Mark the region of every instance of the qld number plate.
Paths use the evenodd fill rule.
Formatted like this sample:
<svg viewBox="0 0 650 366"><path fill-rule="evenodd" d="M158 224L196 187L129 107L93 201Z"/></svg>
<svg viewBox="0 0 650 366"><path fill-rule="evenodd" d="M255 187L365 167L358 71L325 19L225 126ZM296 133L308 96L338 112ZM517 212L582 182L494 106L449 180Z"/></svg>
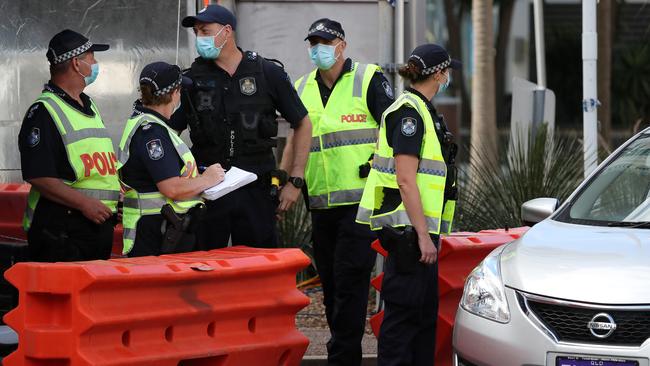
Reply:
<svg viewBox="0 0 650 366"><path fill-rule="evenodd" d="M577 357L565 356L561 356L556 358L556 366L637 366L639 365L638 361L609 358L605 359L605 358Z"/></svg>

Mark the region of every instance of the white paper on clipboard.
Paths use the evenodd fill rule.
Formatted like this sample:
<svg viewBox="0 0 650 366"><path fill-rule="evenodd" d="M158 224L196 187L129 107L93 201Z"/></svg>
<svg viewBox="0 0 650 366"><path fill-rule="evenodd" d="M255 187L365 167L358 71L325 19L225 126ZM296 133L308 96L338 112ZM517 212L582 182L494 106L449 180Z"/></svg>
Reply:
<svg viewBox="0 0 650 366"><path fill-rule="evenodd" d="M253 173L234 167L232 167L226 172L224 180L218 184L204 191L202 197L208 200L215 200L244 186L257 180L257 175Z"/></svg>

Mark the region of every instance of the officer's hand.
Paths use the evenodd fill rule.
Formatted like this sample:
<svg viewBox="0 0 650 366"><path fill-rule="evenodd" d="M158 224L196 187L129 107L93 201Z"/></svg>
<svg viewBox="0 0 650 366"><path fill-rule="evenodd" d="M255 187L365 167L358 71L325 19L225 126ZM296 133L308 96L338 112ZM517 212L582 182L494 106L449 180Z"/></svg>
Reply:
<svg viewBox="0 0 650 366"><path fill-rule="evenodd" d="M418 235L418 244L422 255L419 261L425 264L434 264L437 260L437 250L430 236L427 232L426 234L422 235Z"/></svg>
<svg viewBox="0 0 650 366"><path fill-rule="evenodd" d="M88 219L96 224L102 224L113 215L111 209L107 207L104 203L97 199L88 197L85 201L80 209L83 215Z"/></svg>
<svg viewBox="0 0 650 366"><path fill-rule="evenodd" d="M280 195L280 202L277 210L280 215L289 210L297 201L301 194L301 190L293 185L289 183L284 186L281 190Z"/></svg>
<svg viewBox="0 0 650 366"><path fill-rule="evenodd" d="M202 174L203 177L207 177L209 182L212 186L216 185L224 180L225 174L224 170L220 164L214 164L207 167L206 169Z"/></svg>

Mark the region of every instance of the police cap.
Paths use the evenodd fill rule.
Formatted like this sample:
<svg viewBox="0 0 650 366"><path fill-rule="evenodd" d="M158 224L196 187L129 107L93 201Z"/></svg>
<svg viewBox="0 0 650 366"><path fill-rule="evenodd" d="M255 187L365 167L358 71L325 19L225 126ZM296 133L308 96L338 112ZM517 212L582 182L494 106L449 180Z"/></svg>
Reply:
<svg viewBox="0 0 650 366"><path fill-rule="evenodd" d="M305 40L307 40L312 37L319 37L330 41L336 38L345 39L345 33L340 23L336 21L327 18L323 18L316 21L309 27L308 34Z"/></svg>
<svg viewBox="0 0 650 366"><path fill-rule="evenodd" d="M419 46L414 49L408 59L408 60L421 66L421 75L429 75L447 68L458 69L462 66L460 61L451 58L447 51L441 46L434 44L425 44Z"/></svg>
<svg viewBox="0 0 650 366"><path fill-rule="evenodd" d="M176 65L172 65L164 62L155 62L145 66L141 72L139 80L140 84L149 85L152 89L154 95L159 96L169 93L182 85L187 86L192 84L191 79L183 76L180 67Z"/></svg>
<svg viewBox="0 0 650 366"><path fill-rule="evenodd" d="M95 52L108 50L110 46L106 44L94 44L86 37L74 31L66 29L53 36L49 43L46 55L49 62L52 65L60 64L72 58L80 55L86 52Z"/></svg>
<svg viewBox="0 0 650 366"><path fill-rule="evenodd" d="M234 31L236 28L236 19L233 13L225 7L214 4L206 7L199 11L197 15L185 17L182 21L182 26L189 28L193 27L197 21L205 23L217 23L223 25L230 25Z"/></svg>

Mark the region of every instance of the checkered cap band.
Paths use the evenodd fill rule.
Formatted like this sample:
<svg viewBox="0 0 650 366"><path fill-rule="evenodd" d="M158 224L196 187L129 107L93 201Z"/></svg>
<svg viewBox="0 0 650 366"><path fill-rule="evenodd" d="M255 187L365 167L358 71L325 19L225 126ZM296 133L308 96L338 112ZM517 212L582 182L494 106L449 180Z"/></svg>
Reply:
<svg viewBox="0 0 650 366"><path fill-rule="evenodd" d="M54 65L64 62L72 58L80 55L84 53L90 49L94 45L90 40L83 45L77 48L58 56L54 52L54 50L50 48L50 52L54 55L53 62Z"/></svg>
<svg viewBox="0 0 650 366"><path fill-rule="evenodd" d="M422 70L421 74L424 75L429 75L438 72L447 68L451 65L451 58L449 58L449 59L435 66Z"/></svg>
<svg viewBox="0 0 650 366"><path fill-rule="evenodd" d="M180 86L182 82L182 73L179 77L179 79L172 84L166 87L156 91L153 93L155 96L159 96L164 95L169 93ZM157 84L154 83L155 86L156 84L156 88L158 88Z"/></svg>
<svg viewBox="0 0 650 366"><path fill-rule="evenodd" d="M334 35L339 38L344 40L344 38L345 38L343 34L335 30L329 28L323 27L323 26L319 24L320 25L309 30L309 34L319 31L328 33Z"/></svg>

